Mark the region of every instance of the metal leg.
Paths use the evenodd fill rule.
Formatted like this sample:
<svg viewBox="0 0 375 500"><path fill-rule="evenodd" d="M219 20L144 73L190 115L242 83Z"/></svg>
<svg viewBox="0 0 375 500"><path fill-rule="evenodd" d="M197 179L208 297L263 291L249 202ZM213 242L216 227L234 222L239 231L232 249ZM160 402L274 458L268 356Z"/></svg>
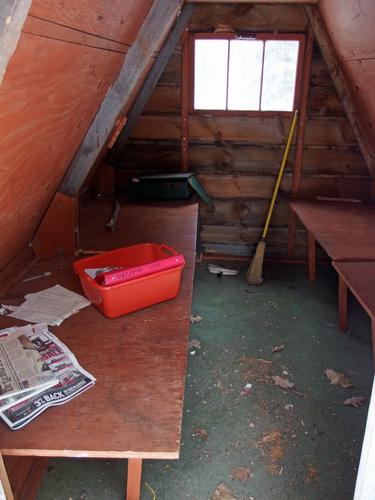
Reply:
<svg viewBox="0 0 375 500"><path fill-rule="evenodd" d="M141 485L142 463L142 459L138 458L129 458L128 461L127 489L126 500L139 500L141 492Z"/></svg>
<svg viewBox="0 0 375 500"><path fill-rule="evenodd" d="M347 307L348 289L346 284L342 277L339 274L338 292L339 326L342 331L345 331L347 326Z"/></svg>
<svg viewBox="0 0 375 500"><path fill-rule="evenodd" d="M316 242L314 236L308 230L307 234L308 252L308 270L309 280L311 281L315 281L316 279Z"/></svg>

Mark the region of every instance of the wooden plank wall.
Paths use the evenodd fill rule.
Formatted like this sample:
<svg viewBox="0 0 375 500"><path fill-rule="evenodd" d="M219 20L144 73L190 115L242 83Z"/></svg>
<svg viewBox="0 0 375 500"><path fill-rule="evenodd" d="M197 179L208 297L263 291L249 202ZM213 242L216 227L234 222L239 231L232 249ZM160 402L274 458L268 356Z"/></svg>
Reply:
<svg viewBox="0 0 375 500"><path fill-rule="evenodd" d="M248 255L258 241L282 155L282 145L286 140L290 120L274 118L218 117L207 115L190 115L189 169L196 172L215 202L214 210L201 204L201 237L204 252ZM315 45L310 85L301 194L307 196L341 196L368 199L368 173L355 139L318 48ZM143 113L127 147L123 151L122 161L123 169L119 174L120 180L135 171L178 171L180 162L181 47L173 55ZM202 5L196 9L190 28L194 31L210 31L220 24L231 25L235 28L250 31L306 32L307 22L302 6L293 5ZM287 165L286 175L282 185L282 195L277 204L268 240L267 251L269 255L286 256L288 213L285 197L290 188L294 153L292 149ZM306 251L304 230L298 227L296 256L304 256Z"/></svg>
<svg viewBox="0 0 375 500"><path fill-rule="evenodd" d="M117 75L129 47L132 43L153 0L114 0L110 2L103 0L48 0L34 0L22 32L17 49L10 62L0 89L0 223L2 230L0 236L0 270L28 245L73 156L110 85Z"/></svg>
<svg viewBox="0 0 375 500"><path fill-rule="evenodd" d="M362 127L370 144L375 144L375 94L373 84L375 77L375 2L371 0L362 0L346 2L344 9L341 0L320 0L319 9L336 52L342 69L348 81L350 90L360 118Z"/></svg>

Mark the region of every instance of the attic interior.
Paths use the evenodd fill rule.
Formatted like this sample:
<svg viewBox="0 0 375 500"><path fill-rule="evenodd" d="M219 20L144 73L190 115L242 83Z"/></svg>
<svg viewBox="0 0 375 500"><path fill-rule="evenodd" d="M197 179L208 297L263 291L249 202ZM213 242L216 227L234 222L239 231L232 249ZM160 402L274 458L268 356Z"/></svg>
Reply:
<svg viewBox="0 0 375 500"><path fill-rule="evenodd" d="M4 0L0 6L0 147L1 191L0 281L1 303L18 308L27 296L58 284L95 302L50 329L77 357L80 364L97 379L92 388L67 404L52 408L17 430L9 430L9 413L0 428L0 478L6 499L55 498L200 499L339 498L374 499L374 450L375 400L371 398L375 329L375 305L372 292L375 274L374 196L375 156L374 38L375 4L370 0L274 0L250 1L112 0ZM104 291L72 266L84 258L88 267L120 266L119 262L105 261L107 251L154 242L156 253L142 261L143 248L134 249L130 268L177 256L184 259L185 269L164 270L129 281L114 305L105 305ZM2 312L0 328L21 327L31 322ZM199 41L220 47L217 59L206 55L199 67ZM270 54L276 44L298 47L295 57ZM250 63L242 53L237 60L237 81L234 76L238 46L259 49ZM200 67L208 104L198 104ZM313 446L300 443L308 433L316 434ZM258 288L253 286L250 269L257 267ZM268 231L263 231L271 205L273 209ZM332 369L340 380L336 381L323 372ZM256 436L243 438L243 425ZM315 406L327 405L327 410L315 415ZM299 444L285 444L287 433ZM220 266L209 274L207 265ZM225 436L231 426L236 435ZM299 439L295 425L303 428Z"/></svg>

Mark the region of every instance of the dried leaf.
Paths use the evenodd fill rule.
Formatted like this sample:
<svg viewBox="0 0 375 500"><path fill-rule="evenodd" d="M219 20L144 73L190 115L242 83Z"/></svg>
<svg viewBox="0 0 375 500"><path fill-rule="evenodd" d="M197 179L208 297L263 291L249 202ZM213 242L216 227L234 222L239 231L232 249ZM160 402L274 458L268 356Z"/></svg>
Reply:
<svg viewBox="0 0 375 500"><path fill-rule="evenodd" d="M212 498L212 500L236 500L236 497L233 496L231 491L225 483L223 482L224 483L220 483L216 489Z"/></svg>
<svg viewBox="0 0 375 500"><path fill-rule="evenodd" d="M232 470L230 475L232 480L247 481L251 476L251 472L249 468L247 467L239 467Z"/></svg>
<svg viewBox="0 0 375 500"><path fill-rule="evenodd" d="M189 341L189 343L188 347L191 348L201 349L201 342L197 339L193 339Z"/></svg>
<svg viewBox="0 0 375 500"><path fill-rule="evenodd" d="M293 389L294 387L294 383L290 382L288 379L278 376L273 376L272 378L275 384L281 388L284 389Z"/></svg>
<svg viewBox="0 0 375 500"><path fill-rule="evenodd" d="M193 431L193 436L198 436L202 438L203 440L207 441L208 439L208 433L205 429L199 428L194 428Z"/></svg>
<svg viewBox="0 0 375 500"><path fill-rule="evenodd" d="M246 383L243 389L240 393L241 396L246 396L250 394L252 389L252 384L250 383Z"/></svg>
<svg viewBox="0 0 375 500"><path fill-rule="evenodd" d="M192 314L190 318L190 323L192 324L197 323L201 321L202 321L203 318L199 315L195 314Z"/></svg>
<svg viewBox="0 0 375 500"><path fill-rule="evenodd" d="M279 344L272 348L272 353L280 352L284 350L286 346L284 345L286 344Z"/></svg>
<svg viewBox="0 0 375 500"><path fill-rule="evenodd" d="M330 369L326 369L325 372L327 378L330 382L333 385L338 386L338 385L344 388L347 388L354 387L354 385L350 383L347 377L342 373L334 371L336 370Z"/></svg>
<svg viewBox="0 0 375 500"><path fill-rule="evenodd" d="M366 400L366 398L364 397L353 397L345 400L342 404L345 405L352 406L356 408L359 408Z"/></svg>

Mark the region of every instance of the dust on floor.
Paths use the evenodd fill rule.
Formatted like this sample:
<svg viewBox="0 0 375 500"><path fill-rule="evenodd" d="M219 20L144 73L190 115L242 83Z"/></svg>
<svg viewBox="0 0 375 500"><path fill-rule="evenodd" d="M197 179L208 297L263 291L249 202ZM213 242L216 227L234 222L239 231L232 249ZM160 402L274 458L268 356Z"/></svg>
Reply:
<svg viewBox="0 0 375 500"><path fill-rule="evenodd" d="M236 276L216 276L207 272L205 265L198 265L196 272L193 306L193 313L203 318L191 325L189 357L181 452L181 459L174 461L145 461L142 482L142 500L228 500L232 499L245 500L348 500L352 499L365 424L373 371L372 366L370 324L366 315L353 298L349 310L349 333L342 334L337 327L337 278L330 266L321 266L316 283L309 283L303 266L265 266L265 283L259 287L248 287L243 272ZM52 461L37 500L115 500L124 498L124 479L126 475L126 461L56 459Z"/></svg>

